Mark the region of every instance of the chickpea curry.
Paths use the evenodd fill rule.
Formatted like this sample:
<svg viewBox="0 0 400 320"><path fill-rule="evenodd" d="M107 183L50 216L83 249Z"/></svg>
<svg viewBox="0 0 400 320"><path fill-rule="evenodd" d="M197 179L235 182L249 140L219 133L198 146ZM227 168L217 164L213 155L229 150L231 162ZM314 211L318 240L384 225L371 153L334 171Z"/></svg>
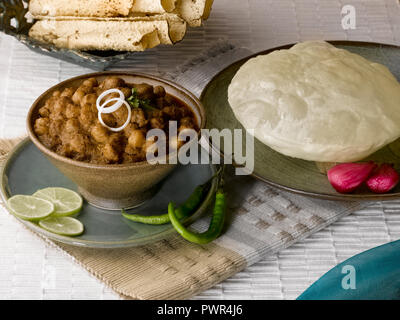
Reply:
<svg viewBox="0 0 400 320"><path fill-rule="evenodd" d="M34 131L42 143L48 148L60 155L76 160L99 164L119 164L139 162L146 160L146 154L151 148L154 143L154 139L146 139L147 132L151 129L160 129L164 131L168 140L169 121L177 121L178 135L182 130L191 129L198 131L195 115L182 101L168 94L162 86L153 86L145 83L137 84L126 83L123 79L113 76L105 78L100 84L95 78L85 79L78 88L67 87L61 91L55 91L39 110L39 115L34 124ZM123 107L114 112L101 114L101 118L106 126L102 125L98 118L98 109L96 102L99 96L109 89L117 89L122 92L125 100L130 105L130 121L127 121L129 110ZM123 127L122 131L114 132L108 128ZM109 93L108 98L119 98L117 93Z"/></svg>

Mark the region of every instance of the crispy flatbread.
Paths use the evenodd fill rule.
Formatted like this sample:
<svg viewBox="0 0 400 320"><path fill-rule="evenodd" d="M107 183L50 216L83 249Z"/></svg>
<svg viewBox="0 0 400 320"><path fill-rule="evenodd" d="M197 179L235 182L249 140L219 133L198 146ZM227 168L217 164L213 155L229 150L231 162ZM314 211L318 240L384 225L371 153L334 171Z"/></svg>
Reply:
<svg viewBox="0 0 400 320"><path fill-rule="evenodd" d="M50 17L63 16L71 16L104 17L125 16L129 15L132 5L132 0L88 0L84 1L80 0L30 0L29 5L29 11L34 17L39 16L46 16Z"/></svg>
<svg viewBox="0 0 400 320"><path fill-rule="evenodd" d="M80 0L31 0L29 4L29 11L36 19L46 17L89 17L131 17L147 15L161 14L170 12L174 12L180 16L192 26L200 26L203 20L207 19L210 13L213 2L213 0L119 0L88 0L84 1Z"/></svg>
<svg viewBox="0 0 400 320"><path fill-rule="evenodd" d="M178 14L186 21L187 21L190 26L194 27L201 26L203 20L208 19L211 11L212 5L214 0L195 0L197 1L189 0L178 0L174 12Z"/></svg>
<svg viewBox="0 0 400 320"><path fill-rule="evenodd" d="M84 1L80 0L31 0L29 4L29 11L34 16L46 16L50 17L65 16L98 17L124 17L138 13L153 14L159 14L174 11L176 0L88 0Z"/></svg>
<svg viewBox="0 0 400 320"><path fill-rule="evenodd" d="M65 48L83 50L104 50L127 51L142 51L156 46L159 44L172 44L180 40L184 37L186 29L186 23L176 15L170 14L164 15L150 17L122 18L102 18L90 19L78 18L50 19L40 20L35 23L29 31L29 35L39 41L53 44L58 47Z"/></svg>
<svg viewBox="0 0 400 320"><path fill-rule="evenodd" d="M134 0L130 11L130 14L139 13L149 13L154 14L159 13L172 12L175 8L177 0Z"/></svg>

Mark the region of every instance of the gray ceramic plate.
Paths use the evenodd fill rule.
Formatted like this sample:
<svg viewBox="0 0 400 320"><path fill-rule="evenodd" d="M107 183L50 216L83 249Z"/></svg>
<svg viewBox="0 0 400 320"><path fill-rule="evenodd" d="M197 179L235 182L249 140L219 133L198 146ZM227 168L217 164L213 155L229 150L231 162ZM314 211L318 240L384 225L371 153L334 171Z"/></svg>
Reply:
<svg viewBox="0 0 400 320"><path fill-rule="evenodd" d="M325 174L321 173L315 162L311 162L288 157L278 153L256 140L255 145L255 165L254 176L274 186L290 191L302 194L326 199L349 200L383 200L396 199L400 197L400 184L391 193L380 195L373 194L365 190L360 190L355 194L344 195L336 192L331 186ZM215 76L202 93L201 100L206 110L207 120L206 127L210 129L215 128L221 130L225 128L232 129L243 128L236 119L229 105L227 98L227 89L232 79L242 64L252 57L261 54L266 54L275 50L288 48L293 45L289 45L262 52L237 62L228 67ZM400 81L400 47L371 43L334 41L333 44L339 47L361 55L366 58L386 65ZM382 162L395 163L396 169L400 169L400 139L390 145L382 149L367 159ZM220 152L224 154L223 145ZM246 150L244 146L242 150Z"/></svg>
<svg viewBox="0 0 400 320"><path fill-rule="evenodd" d="M76 237L66 237L50 233L41 228L37 224L19 219L26 226L36 232L50 239L71 245L102 248L110 248L125 247L141 245L165 238L175 232L171 225L152 226L136 223L123 218L119 212L99 209L92 206L85 202L82 210L77 217L85 226L85 231L83 235ZM53 186L64 187L76 190L76 186L56 169L30 141L26 139L18 145L10 155L1 173L1 196L5 201L11 196L17 194L33 194L37 189ZM195 188L209 179L215 172L215 168L210 165L187 165L178 167L166 178L159 191L154 197L138 208L129 210L128 213L157 214L165 213L170 200L178 204L184 202ZM193 215L188 222L196 220L206 210L212 199L217 184L214 179L212 187L203 203Z"/></svg>

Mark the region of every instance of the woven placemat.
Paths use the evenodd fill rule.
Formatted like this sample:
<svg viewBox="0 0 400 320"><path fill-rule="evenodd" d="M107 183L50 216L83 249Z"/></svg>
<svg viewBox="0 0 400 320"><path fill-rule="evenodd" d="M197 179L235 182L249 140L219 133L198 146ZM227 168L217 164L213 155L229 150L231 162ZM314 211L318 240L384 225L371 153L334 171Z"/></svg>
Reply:
<svg viewBox="0 0 400 320"><path fill-rule="evenodd" d="M215 3L212 17L205 27L190 32L184 42L171 49L160 48L138 58L126 60L115 68L120 69L132 68L153 73L157 70L163 71L180 62L176 58L195 56L206 43L223 36L255 51L307 38L346 39L400 43L399 24L400 20L399 7L396 0L374 1L352 0L357 9L359 25L357 30L344 31L337 22L343 2L338 0L310 1L294 1L251 0L234 3L229 0L219 0ZM261 257L278 250L276 246L269 250L259 250L253 261L247 262L248 268L223 285L218 285L204 297L218 298L237 297L294 297L305 285L339 261L360 251L399 237L399 206L397 201L383 205L378 203L353 215L341 219L334 228L321 231L309 241L297 244L277 255L271 255L260 264L251 265ZM0 79L0 93L1 133L2 137L20 135L24 130L24 115L32 99L48 87L63 79L90 71L37 55L30 55L29 51L14 42L3 43L4 48L0 66L10 73ZM295 220L303 217L288 212L284 205L281 214L285 217L271 214L276 202L281 201L285 194L278 194L278 200L269 199L270 206L263 204L264 193L273 193L262 183L246 178L243 182L249 191L233 201L231 209L237 220L256 225L259 219L269 221L268 231L256 227L253 231L261 233L265 237L268 232L288 235L285 247L299 240L291 227L296 225ZM21 261L12 251L15 240L19 255L25 255L32 241L29 236L21 231L19 238L10 237L10 252L3 255L4 259L10 259L11 272L2 273L4 280L9 273L12 283L5 290L15 297L27 296L40 298L40 294L28 276L24 277ZM61 291L80 297L102 296L96 288L85 290L77 269L69 282L61 277L56 289L47 289L41 296L50 297ZM326 222L320 228L336 220L336 216L322 210L321 217L310 220ZM17 86L25 92L24 96L11 95ZM315 225L306 223L310 230L304 237L316 230ZM34 263L48 265L41 255ZM51 263L56 263L60 273L63 267L58 267L59 259L50 258ZM338 216L343 216L353 210L339 211ZM274 218L284 222L277 228ZM308 217L318 216L318 212L311 212ZM257 226L267 226L264 222ZM252 210L258 204L258 210ZM316 211L320 208L317 204Z"/></svg>
<svg viewBox="0 0 400 320"><path fill-rule="evenodd" d="M123 297L135 299L184 299L199 293L242 270L247 266L257 261L266 253L272 253L298 240L330 223L339 217L360 207L359 203L340 203L330 208L314 207L313 201L293 201L292 195L283 196L275 190L264 186L263 201L258 192L249 195L249 201L241 206L237 205L238 191L253 184L262 184L249 177L239 179L231 173L227 182L231 215L227 233L214 243L206 245L197 245L189 243L176 235L155 243L139 247L115 249L99 249L76 247L45 240L62 250L88 271L106 284ZM0 142L1 163L3 163L7 154L20 139L7 140L3 138ZM195 224L199 230L204 228L207 221L202 220ZM270 199L282 210L278 211L268 204ZM305 212L308 218L302 222L297 221ZM252 237L252 229L257 230L258 235ZM330 219L322 218L321 215L331 215ZM320 210L319 215L313 214L314 210ZM264 217L255 218L260 212ZM306 213L305 206L311 210ZM282 206L287 206L285 211ZM269 206L270 210L265 211Z"/></svg>

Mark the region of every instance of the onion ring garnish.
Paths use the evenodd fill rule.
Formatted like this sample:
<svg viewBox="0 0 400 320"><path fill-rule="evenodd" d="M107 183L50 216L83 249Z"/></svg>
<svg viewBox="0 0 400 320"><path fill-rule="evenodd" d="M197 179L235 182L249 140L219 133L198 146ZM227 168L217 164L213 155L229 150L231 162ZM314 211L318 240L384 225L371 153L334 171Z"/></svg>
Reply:
<svg viewBox="0 0 400 320"><path fill-rule="evenodd" d="M125 97L122 91L114 88L115 89L110 89L105 91L97 98L96 102L96 106L98 110L102 109L102 113L107 114L112 113L119 109L122 105L122 101L125 101ZM100 105L102 99L112 93L118 93L120 97L106 100L104 103ZM113 105L106 107L111 101L118 101L113 104Z"/></svg>
<svg viewBox="0 0 400 320"><path fill-rule="evenodd" d="M128 116L126 121L121 127L115 128L110 127L104 123L103 119L102 118L103 110L102 106L100 109L98 113L98 118L100 123L105 127L114 132L118 132L121 131L126 128L126 127L129 123L131 119L131 108L129 104L124 100L122 100L119 98L112 98L114 99L107 100L107 102L116 101L118 101L117 100L121 102L121 105L119 106L125 105L128 111Z"/></svg>

